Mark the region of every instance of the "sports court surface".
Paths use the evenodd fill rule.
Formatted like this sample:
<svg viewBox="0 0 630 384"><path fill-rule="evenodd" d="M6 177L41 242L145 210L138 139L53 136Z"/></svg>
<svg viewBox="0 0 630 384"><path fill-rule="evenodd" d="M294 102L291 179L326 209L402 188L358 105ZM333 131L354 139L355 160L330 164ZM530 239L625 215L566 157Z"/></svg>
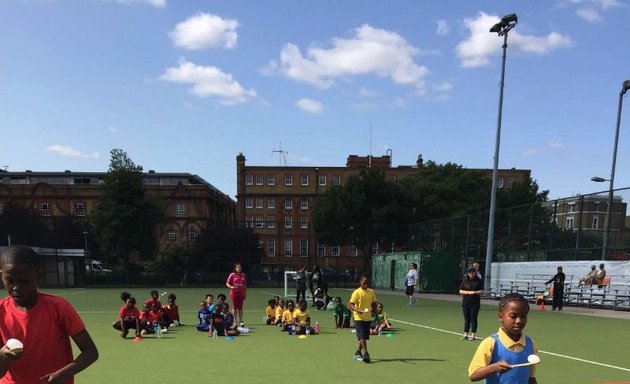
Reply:
<svg viewBox="0 0 630 384"><path fill-rule="evenodd" d="M213 339L195 329L197 308L207 293L228 293L226 288L157 288L159 292L175 292L184 326L172 329L160 339L148 335L139 343L130 338L123 340L111 325L123 303L118 296L123 289L45 289L41 291L60 295L68 299L80 313L99 349L100 357L96 363L77 377L77 383L114 383L124 378L139 382L192 383L217 380L238 383L272 383L285 381L311 383L394 383L409 382L443 384L468 383L467 367L479 341L460 341L463 321L457 295L422 295L416 306L406 307L407 298L400 293L377 291L377 295L395 328L391 335L372 336L368 344L372 362L368 365L352 359L357 344L355 336L349 329L334 330L331 312L309 309L313 325L317 320L321 325L321 334L303 339L280 332L278 328L261 324L267 300L275 295L283 295L283 289L250 287L245 305L245 320L252 333L229 340L223 338ZM540 311L533 305L525 332L538 341L541 360L537 376L539 383L630 383L630 354L626 343L630 340L630 313L567 307L562 312ZM488 336L501 326L497 319L498 301L484 301L479 317L478 336ZM141 303L149 296L150 288L125 288ZM351 289L330 289L330 296L340 296L347 304Z"/></svg>

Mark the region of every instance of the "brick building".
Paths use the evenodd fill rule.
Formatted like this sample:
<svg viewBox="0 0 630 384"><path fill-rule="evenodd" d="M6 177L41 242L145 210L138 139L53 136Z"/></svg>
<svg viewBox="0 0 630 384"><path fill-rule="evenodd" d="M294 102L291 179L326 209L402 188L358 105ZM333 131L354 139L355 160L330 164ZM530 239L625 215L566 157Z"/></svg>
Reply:
<svg viewBox="0 0 630 384"><path fill-rule="evenodd" d="M319 243L311 222L312 213L318 198L332 185L343 185L350 175L358 174L362 170L370 167L382 169L387 179L395 181L415 173L422 164L422 159L419 155L417 165L391 167L391 154L381 157L349 155L346 166L332 167L268 166L248 166L244 155L240 154L236 157L237 169L237 225L252 228L259 237L262 255L263 270L272 271L287 269L294 269L303 264L310 267L315 264L331 267L339 271L344 271L348 268L361 270L363 265L361 250L356 247L342 244L330 246ZM515 182L521 182L530 177L530 170L509 169L498 171L499 187L509 187ZM370 246L370 253L375 254L385 250L377 242ZM482 169L490 177L493 169Z"/></svg>
<svg viewBox="0 0 630 384"><path fill-rule="evenodd" d="M146 194L164 199L167 207L167 220L156 228L161 246L174 241L193 241L204 229L214 226L234 226L236 214L236 204L234 200L198 176L187 173L158 173L150 171L142 175ZM87 220L88 216L97 203L101 195L101 186L105 172L34 172L30 171L20 172L0 171L0 208L9 203L36 211L43 217L73 216L79 220Z"/></svg>

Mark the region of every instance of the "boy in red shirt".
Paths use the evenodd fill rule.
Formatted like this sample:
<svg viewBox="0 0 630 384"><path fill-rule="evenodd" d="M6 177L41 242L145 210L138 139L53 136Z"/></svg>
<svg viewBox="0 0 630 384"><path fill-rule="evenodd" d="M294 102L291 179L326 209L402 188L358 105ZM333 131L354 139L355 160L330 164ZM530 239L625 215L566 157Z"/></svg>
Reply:
<svg viewBox="0 0 630 384"><path fill-rule="evenodd" d="M9 296L0 300L0 338L3 345L0 349L0 383L7 384L48 382L48 383L73 383L75 375L90 366L98 357L98 351L84 324L72 306L63 298L37 292L37 285L41 271L39 257L31 248L23 246L12 246L0 253L0 269L2 273L2 280ZM5 344L11 337L23 342L23 350L19 352L11 351ZM81 352L74 360L70 340L71 338Z"/></svg>

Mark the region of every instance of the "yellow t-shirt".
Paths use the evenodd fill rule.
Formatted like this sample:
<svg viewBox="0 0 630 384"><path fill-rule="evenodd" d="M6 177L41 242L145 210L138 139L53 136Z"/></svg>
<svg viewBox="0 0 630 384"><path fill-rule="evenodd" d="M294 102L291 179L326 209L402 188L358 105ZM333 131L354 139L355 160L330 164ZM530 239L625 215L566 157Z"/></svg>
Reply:
<svg viewBox="0 0 630 384"><path fill-rule="evenodd" d="M275 318L276 314L275 308L270 307L272 306L267 306L265 310L265 314L267 318Z"/></svg>
<svg viewBox="0 0 630 384"><path fill-rule="evenodd" d="M363 310L368 309L368 311L363 313L358 313L357 311L353 311L353 319L356 321L371 321L371 310L373 306L377 301L375 293L372 289L368 288L364 289L359 286L352 294L349 302L354 304L355 307Z"/></svg>
<svg viewBox="0 0 630 384"><path fill-rule="evenodd" d="M293 312L292 312L288 309L284 311L282 315L282 323L285 324L293 324Z"/></svg>
<svg viewBox="0 0 630 384"><path fill-rule="evenodd" d="M469 366L468 370L469 376L479 368L490 365L495 344L493 337L486 337L480 344ZM515 352L519 352L525 349L526 343L525 334L523 333L518 341L514 342L505 332L501 327L498 332L498 340L508 349ZM529 377L535 377L536 365L531 365ZM536 342L532 338L534 353L538 355L538 348Z"/></svg>
<svg viewBox="0 0 630 384"><path fill-rule="evenodd" d="M299 309L295 309L293 313L293 318L296 324L302 325L306 325L307 323L307 318L309 317L309 313L308 310L302 311Z"/></svg>
<svg viewBox="0 0 630 384"><path fill-rule="evenodd" d="M275 312L275 318L277 319L281 319L283 314L285 310L283 307L277 306L276 305Z"/></svg>

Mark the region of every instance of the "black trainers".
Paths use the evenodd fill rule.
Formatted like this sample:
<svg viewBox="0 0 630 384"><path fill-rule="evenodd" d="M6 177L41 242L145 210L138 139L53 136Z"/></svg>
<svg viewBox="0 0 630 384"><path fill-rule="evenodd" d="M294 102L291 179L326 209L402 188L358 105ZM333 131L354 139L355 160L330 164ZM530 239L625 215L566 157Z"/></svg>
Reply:
<svg viewBox="0 0 630 384"><path fill-rule="evenodd" d="M371 362L370 357L368 353L367 352L364 356L363 354L363 362L365 363L369 363Z"/></svg>
<svg viewBox="0 0 630 384"><path fill-rule="evenodd" d="M358 361L362 361L363 359L363 357L360 351L357 351L354 356L353 358Z"/></svg>

